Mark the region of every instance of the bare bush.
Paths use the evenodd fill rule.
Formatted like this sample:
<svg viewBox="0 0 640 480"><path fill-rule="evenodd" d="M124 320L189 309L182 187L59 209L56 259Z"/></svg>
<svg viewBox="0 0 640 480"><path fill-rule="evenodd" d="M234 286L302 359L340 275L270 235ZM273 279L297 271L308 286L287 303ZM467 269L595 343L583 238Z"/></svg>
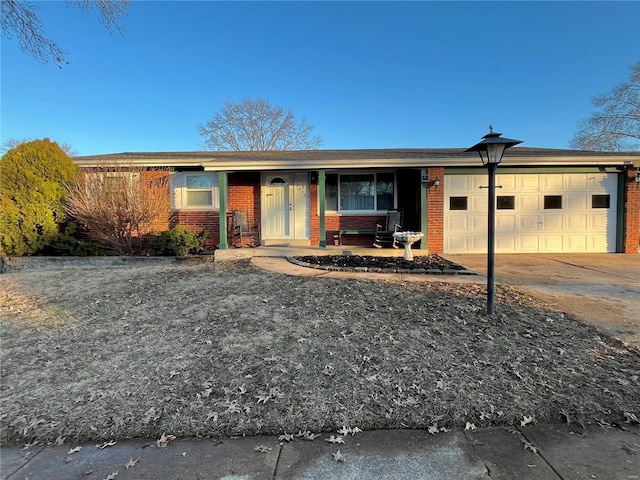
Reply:
<svg viewBox="0 0 640 480"><path fill-rule="evenodd" d="M121 255L130 255L140 253L143 236L168 227L169 218L169 190L171 169L165 168L148 169L144 166L119 166L99 167L84 172L77 184L69 188L67 213L87 229L91 238L105 248L113 249Z"/></svg>

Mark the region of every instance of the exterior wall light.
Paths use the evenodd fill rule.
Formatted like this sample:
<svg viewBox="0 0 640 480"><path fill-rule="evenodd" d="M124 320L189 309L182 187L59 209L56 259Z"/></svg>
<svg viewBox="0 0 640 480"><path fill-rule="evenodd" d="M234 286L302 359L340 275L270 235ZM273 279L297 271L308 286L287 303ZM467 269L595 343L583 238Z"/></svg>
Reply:
<svg viewBox="0 0 640 480"><path fill-rule="evenodd" d="M519 140L510 139L501 137L502 134L493 132L493 127L489 125L490 132L484 136L482 141L464 151L467 152L478 152L482 161L482 164L488 167L489 182L488 195L488 248L487 271L487 314L494 314L495 284L495 220L496 210L495 206L496 200L495 191L496 187L495 180L496 168L501 161L505 150L523 142Z"/></svg>

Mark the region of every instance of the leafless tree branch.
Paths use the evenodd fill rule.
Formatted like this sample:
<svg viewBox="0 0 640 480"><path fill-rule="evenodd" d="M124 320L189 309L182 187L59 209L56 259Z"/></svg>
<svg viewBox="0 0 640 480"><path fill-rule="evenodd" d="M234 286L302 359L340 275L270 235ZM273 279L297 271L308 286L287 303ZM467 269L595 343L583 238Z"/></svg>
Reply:
<svg viewBox="0 0 640 480"><path fill-rule="evenodd" d="M589 118L582 120L578 123L578 131L571 143L571 147L583 150L610 151L633 151L640 150L640 60L631 69L632 73L629 80L614 88L611 93L594 97L591 102L597 109Z"/></svg>
<svg viewBox="0 0 640 480"><path fill-rule="evenodd" d="M17 36L21 50L25 53L32 56L41 63L48 63L52 61L60 67L68 62L64 50L53 40L47 37L42 24L36 13L37 7L27 1L17 0L1 0L1 17L2 35L9 39ZM127 14L127 10L130 4L129 0L69 0L67 3L76 7L88 14L97 11L101 23L113 34L123 32L118 21Z"/></svg>

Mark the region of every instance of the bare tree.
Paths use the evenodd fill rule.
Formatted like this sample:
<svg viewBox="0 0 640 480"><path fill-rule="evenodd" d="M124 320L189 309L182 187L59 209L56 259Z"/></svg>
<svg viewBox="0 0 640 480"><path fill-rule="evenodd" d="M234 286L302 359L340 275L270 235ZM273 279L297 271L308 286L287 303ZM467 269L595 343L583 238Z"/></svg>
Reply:
<svg viewBox="0 0 640 480"><path fill-rule="evenodd" d="M293 113L289 110L274 106L262 99L246 99L239 103L226 102L220 111L213 116L207 123L198 125L199 133L205 140L205 146L211 150L226 151L302 150L316 149L322 142L320 138L310 136L314 127L303 120L298 121Z"/></svg>
<svg viewBox="0 0 640 480"><path fill-rule="evenodd" d="M8 38L17 37L22 50L42 63L53 61L60 67L66 63L66 54L58 44L46 36L41 22L36 13L36 7L27 1L19 0L1 0L1 20L2 34ZM76 7L88 14L94 11L98 12L100 22L113 34L122 32L119 22L121 18L125 16L130 3L129 0L68 0L67 3Z"/></svg>
<svg viewBox="0 0 640 480"><path fill-rule="evenodd" d="M571 143L572 148L584 150L607 151L635 151L640 150L640 60L631 69L630 80L615 87L611 93L594 97L591 102L597 109L588 119L580 121L578 125L579 129Z"/></svg>
<svg viewBox="0 0 640 480"><path fill-rule="evenodd" d="M116 250L120 255L129 255L139 253L143 236L158 230L165 229L169 221L169 189L171 169L161 168L150 170L144 167L134 166L112 166L95 168L90 171L85 171L77 183L69 188L67 200L67 214L87 229L90 237L102 246Z"/></svg>

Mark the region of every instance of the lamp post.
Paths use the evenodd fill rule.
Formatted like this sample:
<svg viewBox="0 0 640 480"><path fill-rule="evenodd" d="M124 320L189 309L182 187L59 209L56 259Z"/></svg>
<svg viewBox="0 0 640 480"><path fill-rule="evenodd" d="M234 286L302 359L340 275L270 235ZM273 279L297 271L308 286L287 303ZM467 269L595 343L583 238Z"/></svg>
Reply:
<svg viewBox="0 0 640 480"><path fill-rule="evenodd" d="M502 134L493 132L493 127L489 125L490 132L484 136L482 141L464 151L467 152L478 152L482 161L483 165L487 166L489 179L488 194L488 248L487 271L487 314L494 314L495 281L495 210L496 212L495 204L496 200L495 193L495 177L497 165L501 162L504 151L508 148L523 142L517 140L500 137Z"/></svg>

